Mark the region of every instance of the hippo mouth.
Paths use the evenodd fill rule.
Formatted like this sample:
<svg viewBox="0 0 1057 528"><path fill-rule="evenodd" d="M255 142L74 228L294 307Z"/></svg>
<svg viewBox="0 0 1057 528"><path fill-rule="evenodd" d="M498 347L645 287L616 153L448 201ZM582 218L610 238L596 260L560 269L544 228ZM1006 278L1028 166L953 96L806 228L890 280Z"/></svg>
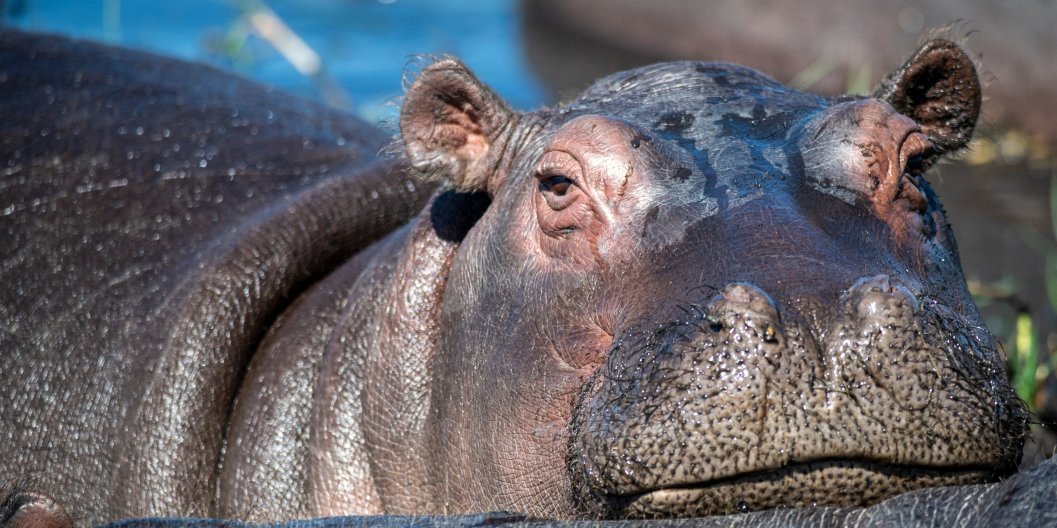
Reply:
<svg viewBox="0 0 1057 528"><path fill-rule="evenodd" d="M610 496L605 499L609 516L623 518L698 517L750 512L771 509L838 505L843 507L868 506L893 495L923 488L981 483L995 479L994 468L981 466L949 466L945 467L835 458L792 464L778 468L757 470L702 482L652 488L638 492Z"/></svg>
<svg viewBox="0 0 1057 528"><path fill-rule="evenodd" d="M588 383L577 405L568 466L585 507L607 517L691 517L803 506L868 506L891 496L921 488L983 483L1013 471L1019 457L1025 414L1007 385L985 382L1001 372L1001 361L988 338L943 305L919 302L907 287L880 276L857 280L843 296L827 331L818 333L789 312L779 313L777 304L757 286L733 283L692 313L691 322L618 341L606 362Z"/></svg>

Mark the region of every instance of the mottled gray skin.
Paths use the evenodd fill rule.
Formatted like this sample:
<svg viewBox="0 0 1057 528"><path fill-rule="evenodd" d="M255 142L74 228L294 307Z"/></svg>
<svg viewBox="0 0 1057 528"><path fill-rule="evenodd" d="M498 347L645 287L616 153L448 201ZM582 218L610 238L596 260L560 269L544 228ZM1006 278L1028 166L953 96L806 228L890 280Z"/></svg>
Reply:
<svg viewBox="0 0 1057 528"><path fill-rule="evenodd" d="M368 154L382 143L350 117L270 93L214 72L126 52L8 33L3 39L0 86L17 96L0 133L6 159L4 229L17 243L3 250L3 347L11 359L0 366L1 435L0 473L35 475L76 522L95 523L131 516L204 516L263 521L350 514L427 514L506 510L557 518L702 516L781 507L867 505L915 488L989 481L1014 472L1023 440L1025 412L1006 381L1005 367L966 290L951 229L923 174L942 154L965 147L979 112L980 90L972 62L952 43L932 40L886 80L873 98L826 98L792 91L757 72L728 64L673 62L607 76L566 106L516 114L456 60L441 60L424 69L408 91L399 122L407 161L415 172L446 182L424 208L425 187Z"/></svg>

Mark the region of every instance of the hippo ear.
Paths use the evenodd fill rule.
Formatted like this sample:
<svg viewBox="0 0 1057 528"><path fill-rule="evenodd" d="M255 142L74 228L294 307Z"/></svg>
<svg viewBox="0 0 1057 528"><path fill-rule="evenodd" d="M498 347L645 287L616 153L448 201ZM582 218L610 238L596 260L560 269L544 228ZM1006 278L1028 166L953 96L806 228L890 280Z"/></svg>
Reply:
<svg viewBox="0 0 1057 528"><path fill-rule="evenodd" d="M947 40L933 39L924 44L903 66L888 75L874 92L874 96L888 102L899 112L915 120L940 153L954 151L965 147L971 138L981 107L981 87L973 60L957 45Z"/></svg>
<svg viewBox="0 0 1057 528"><path fill-rule="evenodd" d="M490 190L490 177L496 170L502 150L516 115L498 96L482 83L459 60L443 59L430 65L419 74L407 93L401 110L400 129L406 153L413 168L426 176L447 177L457 190L470 192Z"/></svg>

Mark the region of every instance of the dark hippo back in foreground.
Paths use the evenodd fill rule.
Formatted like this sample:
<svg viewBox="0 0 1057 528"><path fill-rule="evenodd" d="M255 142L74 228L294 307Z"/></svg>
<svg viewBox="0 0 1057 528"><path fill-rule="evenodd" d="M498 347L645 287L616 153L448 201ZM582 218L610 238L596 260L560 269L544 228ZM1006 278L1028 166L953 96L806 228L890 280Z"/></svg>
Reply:
<svg viewBox="0 0 1057 528"><path fill-rule="evenodd" d="M0 50L6 121L0 124L0 147L6 161L2 229L14 241L0 257L4 284L0 412L0 470L41 513L63 504L75 522L94 523L134 516L201 516L266 521L338 515L461 513L500 510L557 518L688 517L802 506L860 507L917 488L988 482L1015 471L1027 416L1007 383L1003 361L966 291L950 226L924 175L943 154L965 147L979 112L980 88L971 59L948 41L931 41L885 80L874 98L825 98L791 90L758 73L735 65L688 62L662 64L607 76L569 104L530 113L515 113L456 60L441 60L424 69L407 92L399 125L410 169L444 182L423 207L432 187L407 177L397 163L374 159L385 140L349 116L276 94L208 69L94 45L8 33Z"/></svg>
<svg viewBox="0 0 1057 528"><path fill-rule="evenodd" d="M403 176L393 164L376 159L390 138L352 116L282 94L210 68L99 45L4 30L0 32L0 198L0 283L0 381L0 482L26 478L55 493L78 520L90 522L161 511L208 515L229 408L248 360L269 325L297 294L368 243L404 223L424 202L433 189Z"/></svg>

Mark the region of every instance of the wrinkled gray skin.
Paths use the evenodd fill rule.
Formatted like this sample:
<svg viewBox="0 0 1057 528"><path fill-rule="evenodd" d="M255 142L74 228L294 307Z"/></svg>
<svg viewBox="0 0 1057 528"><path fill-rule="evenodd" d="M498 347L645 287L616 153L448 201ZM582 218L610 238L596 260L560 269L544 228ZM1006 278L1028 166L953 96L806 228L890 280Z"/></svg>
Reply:
<svg viewBox="0 0 1057 528"><path fill-rule="evenodd" d="M228 418L248 363L277 317L305 291L324 292L339 288L322 280L369 243L398 227L425 203L433 188L403 175L394 163L377 160L390 138L349 115L269 90L210 68L92 44L2 30L0 38L0 285L0 484L28 479L55 497L82 524L153 513L211 514Z"/></svg>
<svg viewBox="0 0 1057 528"><path fill-rule="evenodd" d="M354 514L421 514L507 510L558 518L702 516L781 507L867 505L916 488L986 482L1013 473L1023 440L1026 413L1007 384L1003 361L966 291L950 227L923 174L941 155L965 147L977 118L981 95L973 63L949 41L930 41L868 98L829 99L792 91L753 71L728 64L668 63L612 75L561 108L516 114L455 60L427 66L408 91L400 118L402 142L411 169L445 183L423 208L431 189L374 157L384 140L351 117L266 91L212 70L92 45L7 33L0 37L4 232L0 348L0 445L0 474L19 480L21 526L64 519L51 506L62 504L73 521L88 524L135 516L198 516L269 520Z"/></svg>

